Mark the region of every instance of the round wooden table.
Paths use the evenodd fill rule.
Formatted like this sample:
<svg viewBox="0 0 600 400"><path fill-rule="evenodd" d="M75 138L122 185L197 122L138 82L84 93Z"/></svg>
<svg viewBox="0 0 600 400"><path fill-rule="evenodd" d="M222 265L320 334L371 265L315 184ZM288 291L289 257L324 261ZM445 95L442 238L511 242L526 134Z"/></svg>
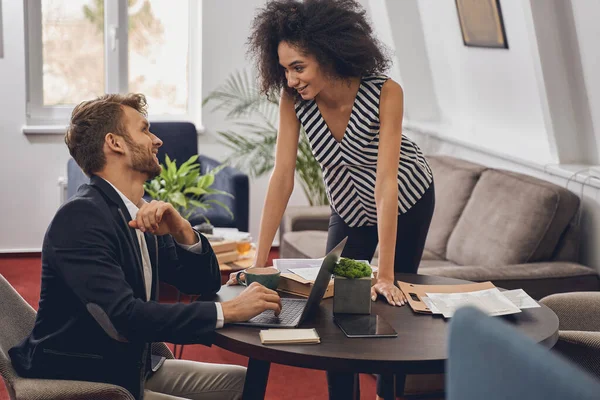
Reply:
<svg viewBox="0 0 600 400"><path fill-rule="evenodd" d="M372 306L372 312L383 317L398 333L397 338L347 338L333 321L332 298L323 300L317 315L302 324L301 328L316 328L321 340L321 344L287 345L262 345L258 333L263 328L229 325L216 331L215 345L250 358L244 391L244 399L259 399L264 397L271 362L299 367L340 372L391 374L419 374L442 373L447 355L447 343L449 320L437 315L415 314L409 306L397 307L389 306L381 296ZM553 347L558 338L558 317L548 308L542 304L540 308L525 309L521 313L500 317L525 335L548 347ZM410 274L396 274L396 280L420 284L463 284L471 282L456 279ZM217 301L231 300L245 288L238 286L225 286L217 293Z"/></svg>

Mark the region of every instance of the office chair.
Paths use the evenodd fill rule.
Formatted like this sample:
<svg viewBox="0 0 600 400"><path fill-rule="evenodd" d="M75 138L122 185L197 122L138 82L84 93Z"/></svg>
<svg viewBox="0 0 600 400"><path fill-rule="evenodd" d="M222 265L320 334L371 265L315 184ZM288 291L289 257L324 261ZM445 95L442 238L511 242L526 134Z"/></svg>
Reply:
<svg viewBox="0 0 600 400"><path fill-rule="evenodd" d="M31 332L35 322L36 312L19 294L1 274L0 276L0 319L2 323L0 330L0 374L4 380L10 399L35 400L53 400L57 399L70 400L92 399L103 400L134 400L133 396L124 388L116 385L92 382L65 380L37 379L25 378L18 376L11 363L8 350L19 343ZM164 343L153 343L151 353L172 359L173 355Z"/></svg>

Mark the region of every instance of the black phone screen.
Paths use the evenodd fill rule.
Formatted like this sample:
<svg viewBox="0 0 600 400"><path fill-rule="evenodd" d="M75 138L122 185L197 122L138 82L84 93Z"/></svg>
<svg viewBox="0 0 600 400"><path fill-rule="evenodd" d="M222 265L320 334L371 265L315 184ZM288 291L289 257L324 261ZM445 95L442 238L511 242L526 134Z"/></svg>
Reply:
<svg viewBox="0 0 600 400"><path fill-rule="evenodd" d="M343 314L334 314L334 322L337 324L347 337L397 337L397 332L382 317L375 314L365 315Z"/></svg>

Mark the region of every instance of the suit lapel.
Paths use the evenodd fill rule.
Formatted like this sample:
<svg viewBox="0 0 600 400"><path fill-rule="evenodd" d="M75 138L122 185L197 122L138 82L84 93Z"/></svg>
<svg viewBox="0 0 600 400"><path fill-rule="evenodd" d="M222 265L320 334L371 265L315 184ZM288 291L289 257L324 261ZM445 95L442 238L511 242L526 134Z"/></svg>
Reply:
<svg viewBox="0 0 600 400"><path fill-rule="evenodd" d="M118 219L120 219L122 228L125 232L129 242L130 248L133 250L135 259L137 264L137 269L142 286L141 291L144 299L148 300L146 295L144 274L143 270L143 266L141 258L141 251L136 231L136 230L128 226L128 221L132 220L131 216L121 198L111 185L102 178L92 175L90 178L90 184L98 189L104 196L110 202L117 206Z"/></svg>

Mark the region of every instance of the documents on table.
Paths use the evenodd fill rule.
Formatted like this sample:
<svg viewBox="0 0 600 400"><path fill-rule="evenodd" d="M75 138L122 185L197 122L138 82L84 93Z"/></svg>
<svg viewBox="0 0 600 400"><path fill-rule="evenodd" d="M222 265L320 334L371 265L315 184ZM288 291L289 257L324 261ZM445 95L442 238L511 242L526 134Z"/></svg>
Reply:
<svg viewBox="0 0 600 400"><path fill-rule="evenodd" d="M492 289L488 289L470 292L458 293L426 293L428 298L442 315L446 318L452 317L455 311L461 307L466 306L473 306L491 316L507 315L521 312L522 311L503 295L496 287Z"/></svg>
<svg viewBox="0 0 600 400"><path fill-rule="evenodd" d="M536 308L541 306L533 299L522 289L516 289L500 292L514 304L521 309Z"/></svg>
<svg viewBox="0 0 600 400"><path fill-rule="evenodd" d="M320 338L315 328L307 329L285 329L273 329L261 330L259 334L262 344L313 344L320 343Z"/></svg>
<svg viewBox="0 0 600 400"><path fill-rule="evenodd" d="M320 267L311 267L309 268L289 268L288 271L297 275L306 280L311 281L315 281L320 270Z"/></svg>
<svg viewBox="0 0 600 400"><path fill-rule="evenodd" d="M319 268L323 261L322 257L321 259L273 259L273 266L278 269L283 273L290 271L292 269L296 270L297 269Z"/></svg>
<svg viewBox="0 0 600 400"><path fill-rule="evenodd" d="M539 304L521 289L502 291L495 287L492 282L484 282L459 285L421 285L398 281L398 285L406 297L410 306L415 312L431 314L441 314L447 318L451 317L458 308L468 305L477 307L488 314L493 316L520 313L521 309L539 307Z"/></svg>

